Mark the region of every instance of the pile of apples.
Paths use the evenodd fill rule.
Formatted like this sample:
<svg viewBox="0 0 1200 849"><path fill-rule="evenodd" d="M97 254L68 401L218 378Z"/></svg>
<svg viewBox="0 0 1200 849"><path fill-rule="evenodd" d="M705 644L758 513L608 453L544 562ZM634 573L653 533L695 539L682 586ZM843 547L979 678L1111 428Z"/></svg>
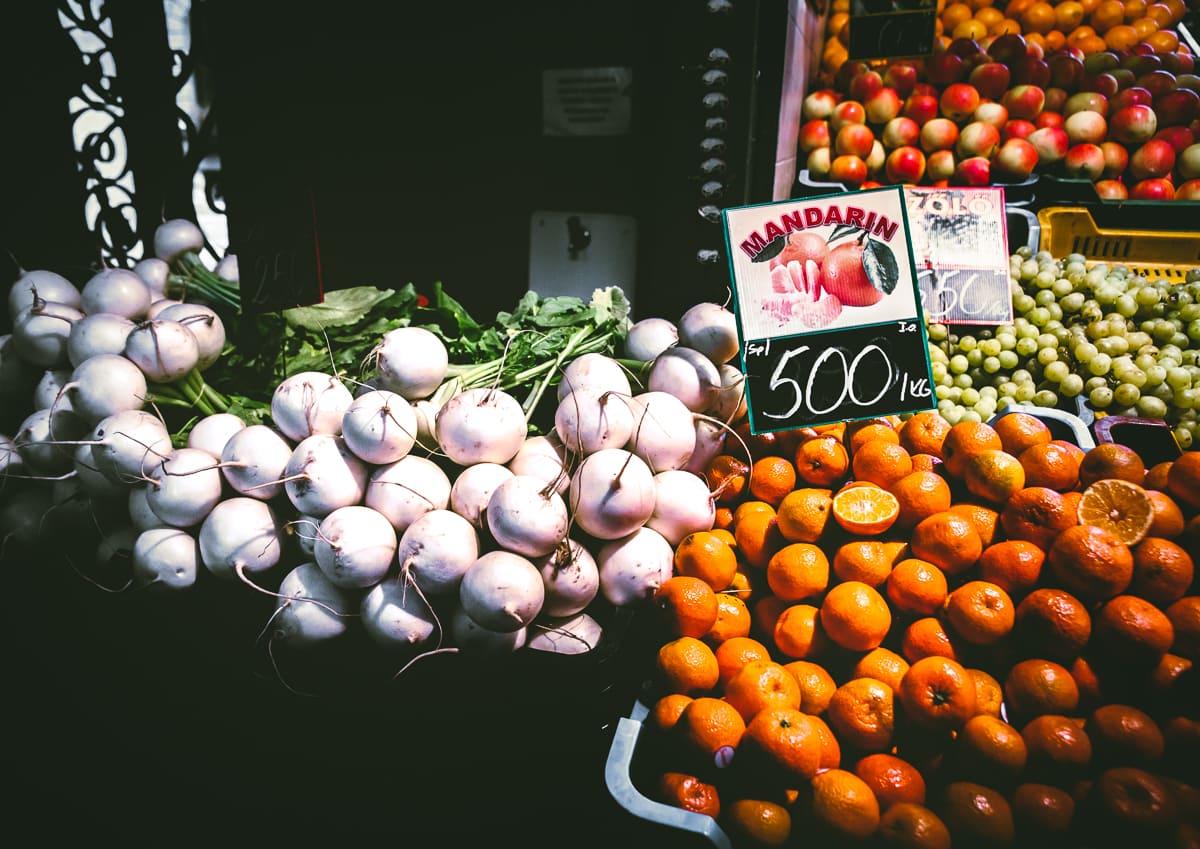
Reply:
<svg viewBox="0 0 1200 849"><path fill-rule="evenodd" d="M877 64L848 59L804 98L798 144L811 178L838 181L851 189L886 184L979 186L1023 182L1037 173L1092 181L1100 198L1200 200L1200 80L1193 56L1183 48L1159 54L1148 45L1089 53L1068 45L1047 53L1040 43L1015 32L992 37L952 39L931 57Z"/></svg>

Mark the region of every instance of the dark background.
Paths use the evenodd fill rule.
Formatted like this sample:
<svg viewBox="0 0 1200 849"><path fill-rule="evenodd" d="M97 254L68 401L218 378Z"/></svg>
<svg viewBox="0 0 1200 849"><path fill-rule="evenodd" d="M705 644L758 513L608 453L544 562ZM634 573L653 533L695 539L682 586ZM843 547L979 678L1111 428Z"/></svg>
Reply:
<svg viewBox="0 0 1200 849"><path fill-rule="evenodd" d="M728 278L721 227L698 213L703 204L732 205L769 199L786 4L777 0L641 3L634 0L443 4L341 2L312 4L194 0L195 36L210 64L203 82L213 93L233 251L241 245L299 251L315 214L324 287L413 284L426 291L437 280L481 318L513 305L527 284L529 216L536 209L577 209L633 215L638 219L637 312L672 317L702 298L724 301ZM314 845L378 837L427 845L701 845L622 811L604 786L604 763L617 719L631 708L652 649L635 628L605 656L569 666L527 652L506 663L478 663L455 655L426 658L394 682L395 661L355 641L312 657L278 656L278 674L258 637L272 606L267 596L210 581L179 597L105 591L90 564L93 539L31 551L5 544L0 565L9 581L3 624L2 760L10 788L0 800L0 820L12 834L36 834L39 845L118 840L127 845ZM79 88L79 55L55 19L55 4L9 3L0 13L4 188L0 212L0 277L11 281L18 268L51 268L82 284L99 265L99 242L85 225L65 103ZM148 240L161 217L192 217L190 176L175 146L159 4L110 0L119 66L129 70L126 133L138 182L139 233ZM541 70L610 65L635 69L633 132L621 138L548 138L541 135ZM720 137L723 174L701 174L705 138ZM10 481L0 501L24 497Z"/></svg>

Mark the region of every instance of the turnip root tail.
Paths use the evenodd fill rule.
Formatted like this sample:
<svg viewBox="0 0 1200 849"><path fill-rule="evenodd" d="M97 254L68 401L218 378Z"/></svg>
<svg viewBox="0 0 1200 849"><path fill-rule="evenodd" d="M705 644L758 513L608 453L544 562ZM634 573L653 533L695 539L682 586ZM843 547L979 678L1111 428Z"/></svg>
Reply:
<svg viewBox="0 0 1200 849"><path fill-rule="evenodd" d="M64 558L73 571L81 578L102 591L113 594L117 594L128 591L134 584L132 578L126 581L123 585L116 587L111 587L106 585L89 575L79 568L72 558L64 554ZM2 546L0 546L0 553L2 553Z"/></svg>
<svg viewBox="0 0 1200 849"><path fill-rule="evenodd" d="M707 421L726 431L738 441L747 457L752 456L747 443L729 423L705 414L695 413L695 417L702 420ZM726 476L719 486L710 493L714 498L719 496L727 486L731 485L735 476ZM747 472L746 487L748 492L753 464L751 463Z"/></svg>
<svg viewBox="0 0 1200 849"><path fill-rule="evenodd" d="M460 650L456 647L450 646L448 647L440 647L432 649L419 653L404 664L393 676L393 680L397 679L413 665L418 661L422 659L433 655L458 653Z"/></svg>
<svg viewBox="0 0 1200 849"><path fill-rule="evenodd" d="M583 645L589 653L597 647L575 632L559 626L554 627L548 626L535 622L531 626L548 633L558 634L577 641Z"/></svg>

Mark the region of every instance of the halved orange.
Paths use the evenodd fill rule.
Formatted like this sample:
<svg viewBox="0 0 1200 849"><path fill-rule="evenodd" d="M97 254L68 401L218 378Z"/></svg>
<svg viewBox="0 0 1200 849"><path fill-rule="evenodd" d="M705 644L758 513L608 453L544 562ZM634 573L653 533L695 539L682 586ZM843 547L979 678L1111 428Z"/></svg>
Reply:
<svg viewBox="0 0 1200 849"><path fill-rule="evenodd" d="M1083 491L1077 510L1077 517L1080 524L1100 527L1112 532L1126 544L1131 546L1141 541L1146 535L1154 521L1155 514L1153 502L1143 487L1126 480L1114 478L1106 478L1093 483Z"/></svg>
<svg viewBox="0 0 1200 849"><path fill-rule="evenodd" d="M843 489L833 496L832 512L835 519L846 532L867 536L881 534L890 528L899 516L899 502L895 495L880 487L870 484L861 483Z"/></svg>

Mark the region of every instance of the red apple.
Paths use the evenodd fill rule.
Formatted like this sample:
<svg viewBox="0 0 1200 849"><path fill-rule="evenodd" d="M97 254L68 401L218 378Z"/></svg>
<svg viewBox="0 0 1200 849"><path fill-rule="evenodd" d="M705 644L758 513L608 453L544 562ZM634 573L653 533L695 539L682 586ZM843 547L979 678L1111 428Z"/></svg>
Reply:
<svg viewBox="0 0 1200 849"><path fill-rule="evenodd" d="M1099 179L1103 172L1105 163L1104 154L1099 145L1090 143L1076 144L1069 148L1062 161L1063 173L1068 177L1093 181Z"/></svg>
<svg viewBox="0 0 1200 849"><path fill-rule="evenodd" d="M948 45L945 52L965 58L985 52L975 39L967 37L958 37L952 39Z"/></svg>
<svg viewBox="0 0 1200 849"><path fill-rule="evenodd" d="M974 120L982 121L1000 129L1008 122L1008 113L1006 108L998 102L988 101L980 104L976 109L972 116Z"/></svg>
<svg viewBox="0 0 1200 849"><path fill-rule="evenodd" d="M1148 90L1156 100L1177 88L1177 81L1174 75L1166 71L1160 70L1155 70L1137 77L1136 85Z"/></svg>
<svg viewBox="0 0 1200 849"><path fill-rule="evenodd" d="M1024 36L1018 33L1006 33L996 37L986 50L993 60L1003 64L1010 65L1020 57L1026 55L1026 42Z"/></svg>
<svg viewBox="0 0 1200 849"><path fill-rule="evenodd" d="M1065 155L1069 147L1069 139L1064 129L1056 127L1042 127L1034 131L1026 140L1038 150L1039 164L1050 165L1062 159Z"/></svg>
<svg viewBox="0 0 1200 849"><path fill-rule="evenodd" d="M925 175L926 165L926 158L924 154L919 148L909 145L894 148L886 158L885 171L888 181L895 184L918 184Z"/></svg>
<svg viewBox="0 0 1200 849"><path fill-rule="evenodd" d="M991 100L999 100L1009 85L1011 73L1008 67L1001 63L993 61L985 61L971 69L966 80L975 87L981 97Z"/></svg>
<svg viewBox="0 0 1200 849"><path fill-rule="evenodd" d="M1017 138L1024 139L1037 128L1032 121L1021 119L1014 119L1010 118L1001 129L1002 142L1012 138Z"/></svg>
<svg viewBox="0 0 1200 849"><path fill-rule="evenodd" d="M1109 105L1107 98L1098 92L1077 92L1066 99L1061 111L1065 118L1077 112L1084 111L1098 112L1101 116L1106 116ZM1121 92L1116 97L1120 98Z"/></svg>
<svg viewBox="0 0 1200 849"><path fill-rule="evenodd" d="M834 75L833 84L836 89L842 92L846 92L852 79L860 73L866 72L870 69L866 62L859 60L847 60L840 65Z"/></svg>
<svg viewBox="0 0 1200 849"><path fill-rule="evenodd" d="M1045 97L1044 110L1052 111L1061 113L1069 95L1066 90L1059 88L1051 87L1044 90Z"/></svg>
<svg viewBox="0 0 1200 849"><path fill-rule="evenodd" d="M941 87L947 86L961 80L964 74L964 60L962 56L954 53L944 52L930 57L925 62L926 77L931 84Z"/></svg>
<svg viewBox="0 0 1200 849"><path fill-rule="evenodd" d="M981 101L979 92L970 83L953 83L944 89L938 105L943 116L958 123L970 117Z"/></svg>
<svg viewBox="0 0 1200 849"><path fill-rule="evenodd" d="M903 104L902 100L895 90L889 87L883 87L867 97L863 103L868 123L878 126L882 126L900 114Z"/></svg>
<svg viewBox="0 0 1200 849"><path fill-rule="evenodd" d="M1113 70L1120 66L1121 60L1116 53L1110 50L1105 50L1086 55L1083 60L1085 75L1092 75Z"/></svg>
<svg viewBox="0 0 1200 849"><path fill-rule="evenodd" d="M1191 129L1185 126L1169 126L1158 130L1152 138L1167 140L1175 150L1177 155L1195 142L1195 137Z"/></svg>
<svg viewBox="0 0 1200 849"><path fill-rule="evenodd" d="M934 85L923 81L919 81L910 93L910 96L916 95L933 96L936 100L940 95L940 89Z"/></svg>
<svg viewBox="0 0 1200 849"><path fill-rule="evenodd" d="M1129 145L1140 144L1152 138L1157 129L1157 118L1152 107L1139 104L1124 107L1112 113L1109 120L1110 136L1115 140Z"/></svg>
<svg viewBox="0 0 1200 849"><path fill-rule="evenodd" d="M922 125L937 116L939 107L939 98L933 95L913 93L906 99L902 114Z"/></svg>
<svg viewBox="0 0 1200 849"><path fill-rule="evenodd" d="M1153 104L1160 126L1187 125L1195 118L1200 116L1200 94L1190 89L1175 89L1154 100Z"/></svg>
<svg viewBox="0 0 1200 849"><path fill-rule="evenodd" d="M960 130L955 149L959 159L965 159L973 157L981 157L990 158L1000 145L1000 135L998 130L990 124L974 121L967 124Z"/></svg>
<svg viewBox="0 0 1200 849"><path fill-rule="evenodd" d="M871 150L865 159L865 163L870 176L881 176L883 172L886 160L886 152L882 143L877 139L872 142Z"/></svg>
<svg viewBox="0 0 1200 849"><path fill-rule="evenodd" d="M1105 140L1099 145L1104 155L1105 165L1102 175L1104 179L1114 179L1122 175L1128 166L1129 158L1128 150L1122 145L1114 141Z"/></svg>
<svg viewBox="0 0 1200 849"><path fill-rule="evenodd" d="M872 284L863 263L863 244L856 240L839 244L831 250L821 269L821 282L823 290L833 295L846 307L867 306L879 302L883 297L883 292Z"/></svg>
<svg viewBox="0 0 1200 849"><path fill-rule="evenodd" d="M830 171L832 159L831 147L823 147L817 148L810 152L806 160L806 168L810 176L818 180L822 180L828 177Z"/></svg>
<svg viewBox="0 0 1200 849"><path fill-rule="evenodd" d="M829 173L830 178L852 188L859 188L868 175L868 171L865 161L861 157L854 155L839 155L832 160Z"/></svg>
<svg viewBox="0 0 1200 849"><path fill-rule="evenodd" d="M883 79L881 74L873 70L867 70L854 75L849 81L846 91L850 98L865 103L868 97L883 88Z"/></svg>
<svg viewBox="0 0 1200 849"><path fill-rule="evenodd" d="M1038 164L1038 151L1030 142L1023 138L1013 137L1003 142L993 157L994 170L996 174L1012 181L1020 181L1029 177Z"/></svg>
<svg viewBox="0 0 1200 849"><path fill-rule="evenodd" d="M1033 121L1043 109L1045 101L1045 93L1042 87L1034 85L1017 85L1003 94L1002 103L1008 111L1011 118L1016 118Z"/></svg>
<svg viewBox="0 0 1200 849"><path fill-rule="evenodd" d="M827 147L832 143L827 120L815 119L803 124L799 131L798 140L800 149L807 153L819 147Z"/></svg>
<svg viewBox="0 0 1200 849"><path fill-rule="evenodd" d="M1109 100L1109 108L1112 113L1127 106L1136 105L1150 105L1153 101L1153 97L1149 91L1136 85L1120 91Z"/></svg>
<svg viewBox="0 0 1200 849"><path fill-rule="evenodd" d="M802 115L805 120L827 119L840 99L840 94L831 89L821 89L812 92L805 97L802 103Z"/></svg>
<svg viewBox="0 0 1200 849"><path fill-rule="evenodd" d="M833 146L835 154L839 156L852 155L865 159L870 153L872 145L875 140L874 132L866 124L850 123L842 126L834 138Z"/></svg>
<svg viewBox="0 0 1200 849"><path fill-rule="evenodd" d="M955 185L972 186L985 186L991 183L990 166L990 160L982 156L975 156L960 160L951 178L951 183Z"/></svg>
<svg viewBox="0 0 1200 849"><path fill-rule="evenodd" d="M1194 143L1177 154L1177 166L1180 177L1188 181L1200 179L1200 143Z"/></svg>
<svg viewBox="0 0 1200 849"><path fill-rule="evenodd" d="M1065 122L1064 116L1060 113L1056 111L1043 110L1034 121L1035 127L1039 128L1048 127L1062 127Z"/></svg>
<svg viewBox="0 0 1200 849"><path fill-rule="evenodd" d="M831 134L836 137L836 135L844 125L852 123L865 124L866 116L865 110L860 102L852 100L844 100L836 105L828 120L829 120Z"/></svg>
<svg viewBox="0 0 1200 849"><path fill-rule="evenodd" d="M1019 85L1023 84L1034 85L1044 88L1050 84L1050 67L1045 60L1027 52L1025 56L1019 57L1011 66L1011 79L1013 83Z"/></svg>
<svg viewBox="0 0 1200 849"><path fill-rule="evenodd" d="M950 179L956 169L956 161L953 151L948 148L934 151L928 155L926 163L926 175L928 180L934 183Z"/></svg>
<svg viewBox="0 0 1200 849"><path fill-rule="evenodd" d="M1126 186L1118 180L1114 179L1103 179L1093 184L1097 194L1101 199L1123 200L1127 199L1129 195Z"/></svg>
<svg viewBox="0 0 1200 849"><path fill-rule="evenodd" d="M917 144L920 136L920 126L914 119L904 116L897 116L888 122L883 128L881 138L885 146L890 149L895 149L906 146Z"/></svg>
<svg viewBox="0 0 1200 849"><path fill-rule="evenodd" d="M954 148L959 132L957 124L948 118L940 117L932 119L922 126L920 136L920 146L928 153L938 150L948 150Z"/></svg>
<svg viewBox="0 0 1200 849"><path fill-rule="evenodd" d="M1063 126L1072 144L1089 143L1096 145L1105 140L1107 133L1107 123L1103 115L1098 112L1084 110L1075 113L1067 117Z"/></svg>
<svg viewBox="0 0 1200 849"><path fill-rule="evenodd" d="M892 62L884 72L884 84L894 90L902 98L906 98L912 91L918 79L918 69L915 63L909 62Z"/></svg>
<svg viewBox="0 0 1200 849"><path fill-rule="evenodd" d="M1049 55L1046 60L1049 67L1049 85L1071 91L1075 91L1085 75L1084 64L1082 60L1068 53L1060 51Z"/></svg>
<svg viewBox="0 0 1200 849"><path fill-rule="evenodd" d="M1101 93L1110 98L1114 96L1121 88L1117 79L1112 73L1104 72L1088 76L1081 81L1079 89L1083 91L1093 91Z"/></svg>
<svg viewBox="0 0 1200 849"><path fill-rule="evenodd" d="M1174 199L1179 200L1196 201L1200 200L1200 179L1193 179L1185 182L1178 186L1175 191Z"/></svg>
<svg viewBox="0 0 1200 849"><path fill-rule="evenodd" d="M1129 199L1150 200L1173 200L1175 196L1175 190L1173 185L1170 181L1163 178L1151 178L1136 183L1129 191Z"/></svg>
<svg viewBox="0 0 1200 849"><path fill-rule="evenodd" d="M1128 170L1128 176L1135 181L1140 181L1152 178L1165 177L1170 174L1175 165L1176 155L1174 147L1165 140L1152 138L1140 146L1131 154Z"/></svg>

